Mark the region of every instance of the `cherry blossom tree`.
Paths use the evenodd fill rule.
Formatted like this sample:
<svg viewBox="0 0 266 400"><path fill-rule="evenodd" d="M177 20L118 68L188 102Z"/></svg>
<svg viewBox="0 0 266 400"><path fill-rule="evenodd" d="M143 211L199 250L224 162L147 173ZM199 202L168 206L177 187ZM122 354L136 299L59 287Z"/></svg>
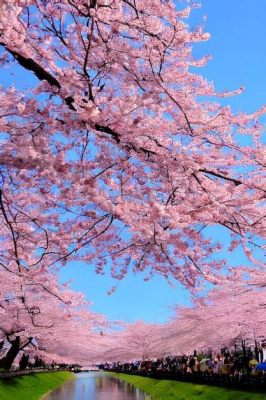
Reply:
<svg viewBox="0 0 266 400"><path fill-rule="evenodd" d="M222 347L234 348L235 344L241 342L255 348L256 344L265 339L265 326L266 310L264 289L248 289L244 284L242 288L238 284L212 290L207 296L197 299L192 306L177 307L175 317L163 324L147 324L140 322L126 325L123 330L115 333L111 332L106 336L98 350L98 357L102 361L121 361L146 360L152 358L159 358L169 355L193 354L194 350L201 351L212 349L219 352Z"/></svg>
<svg viewBox="0 0 266 400"><path fill-rule="evenodd" d="M1 64L8 69L15 62L17 74L30 73L38 79L24 91L13 87L1 88L1 130L2 134L1 169L1 212L3 240L5 244L1 266L16 272L28 268L50 268L61 264L71 257L80 257L95 264L99 274L112 262L112 276L121 279L129 269L147 272L147 280L155 272L169 278L173 277L192 289L202 279L216 284L225 279L226 261L215 261L214 255L222 248L222 244L204 234L204 227L222 226L232 234L231 250L239 245L257 268L261 266L260 258L253 259L253 248L261 248L265 230L265 176L263 172L265 156L260 138L261 129L258 120L264 108L251 115L241 113L233 115L230 108L208 99L231 94L217 94L214 88L200 76L191 72L191 67L205 65L207 58L195 60L192 55L192 45L209 37L200 27L191 32L183 20L189 16L190 8L178 11L172 1L153 0L149 2L118 0L78 1L14 0L1 2L0 30ZM238 141L238 135L249 135L253 144L243 147Z"/></svg>
<svg viewBox="0 0 266 400"><path fill-rule="evenodd" d="M160 330L161 326L157 324L149 324L141 321L130 324L125 324L123 328L116 332L112 331L103 335L102 344L98 350L98 359L103 362L114 361L121 361L144 360L150 359L152 357L157 357L162 354L157 348L157 344L161 339Z"/></svg>
<svg viewBox="0 0 266 400"><path fill-rule="evenodd" d="M61 359L71 353L73 360L77 360L78 354L76 350L77 345L80 341L90 349L92 337L97 337L97 332L108 326L105 317L91 311L88 303L84 300L84 296L69 289L66 285L62 286L58 285L56 276L46 273L42 278L45 283L46 291L43 287L39 270L38 277L26 280L15 274L9 284L1 285L0 296L0 335L1 345L0 368L10 369L15 360L23 351L33 355L39 355L51 361L61 356ZM8 282L6 274L10 274L5 271L1 276L1 282ZM47 289L51 287L51 292Z"/></svg>
<svg viewBox="0 0 266 400"><path fill-rule="evenodd" d="M266 297L263 289L248 289L245 287L240 288L238 284L230 287L224 287L210 292L207 297L198 299L195 303L193 307L178 307L176 317L161 330L161 340L160 345L163 349L180 354L184 352L193 352L194 349L199 350L206 350L210 347L217 350L225 346L231 347L235 344L236 340L244 340L254 347L254 345L265 337L265 321L266 311L264 298Z"/></svg>

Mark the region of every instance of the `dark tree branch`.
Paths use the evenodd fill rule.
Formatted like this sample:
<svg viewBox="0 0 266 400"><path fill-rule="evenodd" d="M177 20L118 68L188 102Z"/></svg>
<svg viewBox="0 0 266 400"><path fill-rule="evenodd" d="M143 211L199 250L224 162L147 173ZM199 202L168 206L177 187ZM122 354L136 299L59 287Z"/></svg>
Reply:
<svg viewBox="0 0 266 400"><path fill-rule="evenodd" d="M242 182L236 179L229 177L225 176L221 174L220 173L205 169L199 169L200 172L206 173L219 178L233 182L236 185L234 186L238 186L244 183L242 183Z"/></svg>
<svg viewBox="0 0 266 400"><path fill-rule="evenodd" d="M1 45L17 60L20 65L26 69L31 71L36 75L39 80L46 80L51 86L55 86L59 89L61 89L61 86L59 82L53 75L48 72L31 58L28 58L17 52L8 48L6 44L2 42L0 42L0 46Z"/></svg>

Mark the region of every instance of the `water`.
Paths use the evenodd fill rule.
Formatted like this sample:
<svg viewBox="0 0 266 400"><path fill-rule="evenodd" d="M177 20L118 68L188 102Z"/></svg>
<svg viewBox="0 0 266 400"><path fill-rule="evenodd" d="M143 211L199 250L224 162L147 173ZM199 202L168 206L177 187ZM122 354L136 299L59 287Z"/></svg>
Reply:
<svg viewBox="0 0 266 400"><path fill-rule="evenodd" d="M44 397L44 400L151 400L150 396L147 395L138 389L123 381L99 372L90 372L88 373L80 373L75 375L76 379L72 381L67 382L58 389L52 392L48 395Z"/></svg>

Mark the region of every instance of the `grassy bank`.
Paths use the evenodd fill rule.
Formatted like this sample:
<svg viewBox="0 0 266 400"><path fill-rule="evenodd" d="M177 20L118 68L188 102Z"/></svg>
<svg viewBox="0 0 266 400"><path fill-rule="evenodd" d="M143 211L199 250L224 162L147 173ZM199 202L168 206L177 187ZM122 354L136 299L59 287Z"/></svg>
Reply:
<svg viewBox="0 0 266 400"><path fill-rule="evenodd" d="M30 375L23 376L14 378L0 380L0 400L38 400L45 394L50 391L55 389L68 380L74 379L74 375L71 372L61 371L60 372L48 373L42 373Z"/></svg>
<svg viewBox="0 0 266 400"><path fill-rule="evenodd" d="M154 400L227 400L266 400L266 394L246 392L224 388L220 388L204 385L200 385L175 381L165 380L160 380L123 374L115 374L115 377L122 379L132 384L136 387L151 395Z"/></svg>

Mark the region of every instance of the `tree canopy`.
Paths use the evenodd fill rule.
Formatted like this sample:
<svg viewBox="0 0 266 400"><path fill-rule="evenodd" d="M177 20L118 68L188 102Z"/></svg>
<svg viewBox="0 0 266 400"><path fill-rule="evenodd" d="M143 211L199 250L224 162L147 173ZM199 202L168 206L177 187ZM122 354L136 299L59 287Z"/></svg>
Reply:
<svg viewBox="0 0 266 400"><path fill-rule="evenodd" d="M1 107L0 116L1 147L0 190L1 243L0 266L4 280L1 289L1 312L8 313L19 307L29 314L25 320L34 321L32 309L47 315L39 305L35 290L41 291L44 300L49 295L56 301L62 297L53 274L69 260L83 260L94 265L99 275L110 268L112 276L121 280L129 270L144 271L147 280L155 273L180 282L193 291L203 283L222 284L236 276L235 270L227 261L214 258L224 246L223 241L205 234L205 227L223 226L231 235L230 251L239 246L253 265L238 266L237 275L240 280L260 271L261 280L258 285L265 283L262 257L254 258L254 248L262 251L265 234L265 153L260 137L262 130L258 119L265 111L264 107L253 114L233 113L229 107L219 104L218 98L241 93L241 88L235 92L216 93L215 88L191 68L204 66L208 58L197 60L191 55L194 43L209 39L201 27L191 31L185 22L191 7L179 11L171 0L92 0L88 1L72 0L1 0L0 5L0 62L4 69L16 65L15 73L22 79L30 74L35 75L34 83L24 89L3 85L0 90ZM242 146L239 134L251 137L251 145ZM0 327L7 339L6 329Z"/></svg>

